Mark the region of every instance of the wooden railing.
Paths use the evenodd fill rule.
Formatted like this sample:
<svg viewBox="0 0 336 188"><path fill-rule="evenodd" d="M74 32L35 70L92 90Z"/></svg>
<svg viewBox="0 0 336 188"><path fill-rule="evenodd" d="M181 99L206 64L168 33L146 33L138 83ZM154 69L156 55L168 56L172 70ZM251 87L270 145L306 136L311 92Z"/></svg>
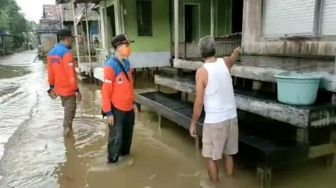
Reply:
<svg viewBox="0 0 336 188"><path fill-rule="evenodd" d="M216 40L216 56L218 57L225 56L231 54L234 49L239 46L241 46L241 40L240 38L238 39L220 39ZM180 43L179 46L179 58L184 59L197 59L201 58L199 51L199 47L197 43ZM173 54L172 54L173 56L175 55Z"/></svg>

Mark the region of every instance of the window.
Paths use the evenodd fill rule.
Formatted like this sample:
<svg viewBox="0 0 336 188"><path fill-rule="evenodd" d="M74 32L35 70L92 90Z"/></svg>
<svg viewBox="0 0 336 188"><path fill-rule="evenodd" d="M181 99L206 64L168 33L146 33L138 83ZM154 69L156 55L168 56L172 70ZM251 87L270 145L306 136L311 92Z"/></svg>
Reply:
<svg viewBox="0 0 336 188"><path fill-rule="evenodd" d="M265 36L315 36L336 35L336 0L263 0L262 30L262 34Z"/></svg>
<svg viewBox="0 0 336 188"><path fill-rule="evenodd" d="M138 32L138 36L152 36L152 4L151 0L137 0L137 22Z"/></svg>
<svg viewBox="0 0 336 188"><path fill-rule="evenodd" d="M321 27L321 35L336 35L336 0L324 0L324 4L322 6Z"/></svg>

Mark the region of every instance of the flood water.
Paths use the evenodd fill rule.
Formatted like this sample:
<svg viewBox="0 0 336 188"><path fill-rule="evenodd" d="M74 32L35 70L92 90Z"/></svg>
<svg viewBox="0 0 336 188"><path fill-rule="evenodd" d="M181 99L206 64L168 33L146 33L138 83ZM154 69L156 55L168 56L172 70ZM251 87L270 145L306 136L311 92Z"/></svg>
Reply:
<svg viewBox="0 0 336 188"><path fill-rule="evenodd" d="M53 101L47 96L46 91L48 89L46 68L42 61L35 60L36 51L27 51L7 57L0 57L0 188L14 187L23 188L52 188L56 187L69 188L80 188L85 187L104 188L185 188L210 187L205 164L194 144L187 131L167 121L159 128L156 113L144 107L136 120L132 152L129 157L121 159L120 163L113 165L106 163L106 149L108 128L100 114L101 108L101 97L100 86L82 82L80 87L83 95L83 101L79 104L77 113L74 123L74 134L64 139L62 123L63 111L59 99ZM306 164L275 171L273 178L273 187L301 188L336 188L336 167L324 167L320 161L311 161ZM238 161L239 165L237 167L235 176L230 178L222 175L219 187L236 188L249 188L260 187L254 168L244 166L242 161ZM138 88L148 87L152 86L151 81L141 75L137 79Z"/></svg>

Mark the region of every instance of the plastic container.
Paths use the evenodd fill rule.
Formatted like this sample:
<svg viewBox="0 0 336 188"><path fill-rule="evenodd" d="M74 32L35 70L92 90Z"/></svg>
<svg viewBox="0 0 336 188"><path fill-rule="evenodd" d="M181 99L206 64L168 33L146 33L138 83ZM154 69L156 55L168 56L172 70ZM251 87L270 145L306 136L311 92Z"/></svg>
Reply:
<svg viewBox="0 0 336 188"><path fill-rule="evenodd" d="M317 76L301 73L291 72L286 72L279 74L275 75L277 82L278 100L283 103L294 105L309 105L313 104L316 100L317 95L321 78Z"/></svg>

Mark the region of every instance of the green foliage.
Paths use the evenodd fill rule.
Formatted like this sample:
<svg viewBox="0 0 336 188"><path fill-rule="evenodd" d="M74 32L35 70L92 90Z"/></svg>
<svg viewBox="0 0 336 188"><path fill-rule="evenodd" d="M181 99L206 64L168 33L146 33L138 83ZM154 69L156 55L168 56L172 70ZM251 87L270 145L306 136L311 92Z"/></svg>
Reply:
<svg viewBox="0 0 336 188"><path fill-rule="evenodd" d="M26 40L26 36L27 36L25 33L32 31L32 26L33 24L25 19L23 14L21 12L20 8L17 4L15 0L3 0L0 4L0 31L7 31L14 36L14 39L13 44L15 48L18 48L22 46Z"/></svg>

